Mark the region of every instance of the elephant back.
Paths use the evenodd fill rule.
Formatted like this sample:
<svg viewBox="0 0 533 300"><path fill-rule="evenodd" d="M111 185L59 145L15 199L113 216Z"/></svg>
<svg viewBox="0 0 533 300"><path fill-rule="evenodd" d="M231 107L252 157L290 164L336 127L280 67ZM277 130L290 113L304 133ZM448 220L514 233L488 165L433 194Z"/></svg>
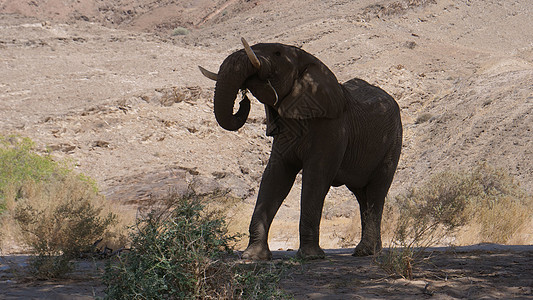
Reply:
<svg viewBox="0 0 533 300"><path fill-rule="evenodd" d="M369 83L361 79L354 78L342 84L347 98L360 109L362 109L368 114L376 114L382 117L386 115L391 116L399 116L399 107L393 97L380 88Z"/></svg>

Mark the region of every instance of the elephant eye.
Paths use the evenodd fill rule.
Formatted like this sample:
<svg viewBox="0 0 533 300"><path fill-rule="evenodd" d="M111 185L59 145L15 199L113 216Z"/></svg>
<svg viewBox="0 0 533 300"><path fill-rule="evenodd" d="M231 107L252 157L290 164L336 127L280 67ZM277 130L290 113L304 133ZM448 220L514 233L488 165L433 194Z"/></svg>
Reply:
<svg viewBox="0 0 533 300"><path fill-rule="evenodd" d="M274 54L277 56L281 56L281 55L280 51L276 51Z"/></svg>

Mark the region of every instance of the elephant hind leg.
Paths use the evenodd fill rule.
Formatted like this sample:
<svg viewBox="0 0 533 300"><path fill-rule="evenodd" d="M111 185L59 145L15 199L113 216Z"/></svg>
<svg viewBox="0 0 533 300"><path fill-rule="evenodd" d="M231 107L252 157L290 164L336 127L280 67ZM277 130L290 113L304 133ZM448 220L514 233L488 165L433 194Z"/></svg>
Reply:
<svg viewBox="0 0 533 300"><path fill-rule="evenodd" d="M368 184L365 188L357 189L350 189L355 195L358 201L360 209L362 233L360 242L356 247L352 256L365 256L372 255L378 252L382 249L381 232L381 221L385 198L390 184L388 185L382 184Z"/></svg>
<svg viewBox="0 0 533 300"><path fill-rule="evenodd" d="M393 149L387 159L385 159L377 169L374 175L365 187L361 188L353 188L348 185L348 187L355 195L358 201L360 208L362 231L361 241L356 247L353 254L355 256L365 256L374 254L378 252L382 249L381 232L381 222L385 199L391 185L397 165L400 152Z"/></svg>

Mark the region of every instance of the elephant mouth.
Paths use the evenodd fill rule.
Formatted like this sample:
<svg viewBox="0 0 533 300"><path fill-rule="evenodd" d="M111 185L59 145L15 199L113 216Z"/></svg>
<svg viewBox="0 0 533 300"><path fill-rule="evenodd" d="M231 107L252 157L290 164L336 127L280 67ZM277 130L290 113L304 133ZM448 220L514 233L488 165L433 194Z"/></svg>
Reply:
<svg viewBox="0 0 533 300"><path fill-rule="evenodd" d="M246 91L250 91L261 103L269 105L275 107L277 106L280 100L279 94L269 79L265 80L261 80L258 76L255 75L250 77L246 80L242 90Z"/></svg>

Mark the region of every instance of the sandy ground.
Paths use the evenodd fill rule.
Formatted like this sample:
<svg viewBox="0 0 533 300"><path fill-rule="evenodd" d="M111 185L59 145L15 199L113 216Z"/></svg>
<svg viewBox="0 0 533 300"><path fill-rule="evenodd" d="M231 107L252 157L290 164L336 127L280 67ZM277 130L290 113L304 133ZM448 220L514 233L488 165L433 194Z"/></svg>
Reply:
<svg viewBox="0 0 533 300"><path fill-rule="evenodd" d="M256 1L172 1L168 0L72 1L0 1L0 134L17 134L32 137L41 152L72 161L75 168L95 178L108 200L138 206L151 197L164 194L170 189L181 191L191 185L201 193L223 188L244 199L230 216L235 230L246 230L263 170L268 158L271 140L265 136L263 106L254 101L248 123L237 132L227 132L218 127L212 113L212 96L214 84L198 72L197 64L216 72L224 57L241 47L239 40L242 35L250 42L280 42L299 46L323 60L342 82L356 76L378 85L393 95L401 105L405 136L402 156L390 197L426 180L429 175L448 169L469 168L480 161L504 168L516 177L527 191L533 192L533 86L533 28L530 24L533 13L533 3L527 0L499 1L428 0L404 1ZM333 188L327 196L321 230L321 246L330 249L356 245L359 235L351 234L353 241L343 239L359 220L355 198L344 188ZM298 247L297 233L300 178L273 223L270 241L271 249L294 249ZM517 239L526 244L533 244L533 233L530 229ZM462 268L452 256L442 254L453 268ZM531 280L533 271L525 269L518 277ZM173 35L174 28L188 28L187 35ZM530 281L525 286L524 296L532 294ZM423 113L430 116L426 122L416 122ZM495 261L507 256L498 254ZM490 252L483 255L489 262Z"/></svg>
<svg viewBox="0 0 533 300"><path fill-rule="evenodd" d="M355 258L351 256L352 249L326 250L327 257L323 260L305 262L287 267L280 285L285 291L296 299L477 299L533 299L533 279L531 265L533 265L533 246L507 246L488 244L471 246L450 248L432 248L427 250L424 260L413 266L413 276L411 280L389 276L373 262L373 257ZM103 269L103 261L85 261L77 262L77 271L70 275L68 280L34 281L21 275L20 268L23 268L27 256L17 256L0 260L0 299L90 299L104 296L104 287L98 279ZM294 257L296 251L274 251L274 263ZM19 269L13 273L6 272L8 261L13 270Z"/></svg>

